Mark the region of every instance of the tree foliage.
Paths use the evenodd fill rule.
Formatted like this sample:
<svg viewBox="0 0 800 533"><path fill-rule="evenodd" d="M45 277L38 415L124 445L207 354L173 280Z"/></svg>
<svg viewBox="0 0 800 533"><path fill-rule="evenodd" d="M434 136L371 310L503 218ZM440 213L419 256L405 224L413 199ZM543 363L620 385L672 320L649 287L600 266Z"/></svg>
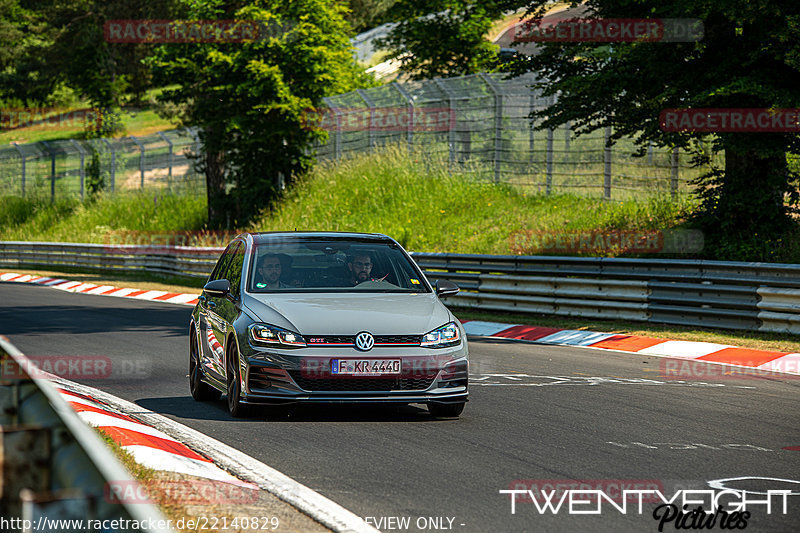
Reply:
<svg viewBox="0 0 800 533"><path fill-rule="evenodd" d="M241 225L270 204L281 187L290 182L311 163L310 143L322 133L308 126L308 111L319 106L322 98L368 83L368 78L357 69L349 40L351 28L344 18L344 7L331 0L299 0L289 3L278 0L256 0L243 4L218 0L186 1L190 19L234 19L260 22L270 30L267 37L243 42L195 43L165 45L152 62L159 80L179 85L162 93L162 101L173 105L174 115L183 125L197 127L203 146L199 167L206 175L210 224L215 225Z"/></svg>
<svg viewBox="0 0 800 533"><path fill-rule="evenodd" d="M777 238L793 226L791 215L798 204L798 169L787 166L787 157L800 155L800 136L796 133L717 133L705 152L697 149L697 141L708 134L683 132L666 133L659 128L659 113L670 108L800 108L800 4L793 0L677 0L667 3L656 0L588 0L585 4L597 18L697 18L704 22L704 37L698 42L624 42L610 46L587 42L541 42L541 54L522 59L515 67L517 73L532 71L540 76L539 86L548 95L558 94L558 103L537 114L543 129L570 121L578 134L612 125L615 139L625 136L635 136L642 151L649 140L661 146L677 146L694 151L697 162L708 162L709 154L724 152L726 165L698 179L695 184L702 203L693 221L706 231L706 240L712 252L729 258L768 257L768 247L777 245ZM533 20L545 11L546 0L531 1L528 12Z"/></svg>
<svg viewBox="0 0 800 533"><path fill-rule="evenodd" d="M140 101L146 90L152 86L149 70L142 61L154 48L153 44L109 43L104 36L104 24L107 20L122 19L164 19L179 15L175 0L149 0L145 2L132 2L128 0L76 0L69 2L54 0L0 0L0 100L21 102L28 106L61 102L51 102L58 86L68 86L97 107L120 105L125 97L130 94L134 101Z"/></svg>
<svg viewBox="0 0 800 533"><path fill-rule="evenodd" d="M390 49L388 58L400 61L400 70L414 79L423 79L471 74L491 69L497 60L498 48L486 38L494 22L501 19L506 11L520 3L501 0L474 1L464 0L407 0L396 3L389 11L389 17L398 24L378 45Z"/></svg>

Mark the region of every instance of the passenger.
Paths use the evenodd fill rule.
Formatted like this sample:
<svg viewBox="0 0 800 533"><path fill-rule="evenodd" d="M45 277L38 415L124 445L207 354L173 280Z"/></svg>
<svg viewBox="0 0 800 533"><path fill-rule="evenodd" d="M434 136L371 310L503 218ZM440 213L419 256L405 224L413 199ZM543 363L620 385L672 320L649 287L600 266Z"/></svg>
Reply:
<svg viewBox="0 0 800 533"><path fill-rule="evenodd" d="M268 254L263 256L259 259L255 287L258 289L275 289L292 288L289 284L284 283L280 279L282 272L282 264L278 255L274 254Z"/></svg>

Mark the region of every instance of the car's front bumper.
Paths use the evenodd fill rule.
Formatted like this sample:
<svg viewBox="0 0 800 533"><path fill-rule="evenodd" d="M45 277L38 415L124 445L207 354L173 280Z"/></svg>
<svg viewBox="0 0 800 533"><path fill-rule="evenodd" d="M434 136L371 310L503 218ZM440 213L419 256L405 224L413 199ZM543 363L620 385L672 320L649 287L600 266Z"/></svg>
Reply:
<svg viewBox="0 0 800 533"><path fill-rule="evenodd" d="M398 353L395 349L375 351L368 354L344 350L322 349L302 350L303 354L295 353L261 351L247 358L247 366L241 370L244 381L242 400L247 403L393 403L398 404L421 403L460 403L468 400L468 360L465 345L449 349L434 350L415 348ZM336 376L330 372L330 359L346 358L401 359L401 374L394 376Z"/></svg>

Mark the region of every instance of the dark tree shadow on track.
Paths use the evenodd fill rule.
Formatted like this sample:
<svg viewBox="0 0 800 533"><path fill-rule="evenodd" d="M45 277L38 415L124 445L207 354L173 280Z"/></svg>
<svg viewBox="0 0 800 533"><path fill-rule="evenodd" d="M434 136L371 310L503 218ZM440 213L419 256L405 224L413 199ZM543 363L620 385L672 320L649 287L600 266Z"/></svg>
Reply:
<svg viewBox="0 0 800 533"><path fill-rule="evenodd" d="M221 400L210 402L196 402L190 396L178 397L149 398L137 400L135 404L160 414L170 415L185 419L248 422L379 422L448 422L432 418L425 407L414 405L400 406L343 404L315 405L251 406L248 418L234 419L228 414L224 395Z"/></svg>
<svg viewBox="0 0 800 533"><path fill-rule="evenodd" d="M187 336L191 307L171 304L156 303L98 296L74 295L87 301L79 303L72 300L69 305L58 305L49 300L47 305L25 306L0 306L0 324L4 333L17 335L58 333L71 334L80 334L106 332L152 332L157 331L164 336Z"/></svg>

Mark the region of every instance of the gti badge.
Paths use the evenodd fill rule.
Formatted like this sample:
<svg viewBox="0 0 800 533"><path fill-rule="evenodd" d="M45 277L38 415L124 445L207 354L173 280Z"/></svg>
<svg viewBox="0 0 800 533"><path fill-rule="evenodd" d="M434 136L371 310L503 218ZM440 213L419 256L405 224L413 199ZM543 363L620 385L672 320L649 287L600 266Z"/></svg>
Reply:
<svg viewBox="0 0 800 533"><path fill-rule="evenodd" d="M372 349L374 345L374 337L368 332L362 332L357 335L355 341L355 346L358 350L363 351L368 351Z"/></svg>

